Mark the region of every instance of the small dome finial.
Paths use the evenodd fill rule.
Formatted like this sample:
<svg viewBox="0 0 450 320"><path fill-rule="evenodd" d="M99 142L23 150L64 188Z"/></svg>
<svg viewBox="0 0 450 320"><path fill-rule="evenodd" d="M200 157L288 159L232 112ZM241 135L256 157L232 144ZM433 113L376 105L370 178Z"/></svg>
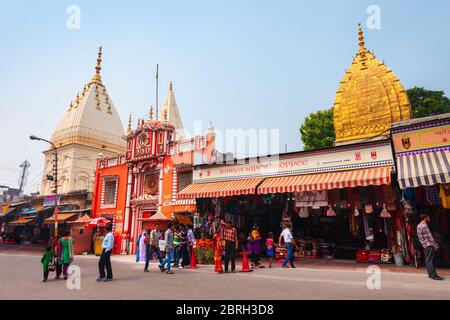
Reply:
<svg viewBox="0 0 450 320"><path fill-rule="evenodd" d="M363 32L361 23L359 23L358 26L358 33L359 45L361 49L365 49L364 35Z"/></svg>
<svg viewBox="0 0 450 320"><path fill-rule="evenodd" d="M132 114L130 113L129 117L128 126L127 133L130 134L131 134L132 130Z"/></svg>
<svg viewBox="0 0 450 320"><path fill-rule="evenodd" d="M367 49L365 48L365 44L363 31L362 28L361 23L359 23L358 26L358 31L359 49L358 56L359 54L361 65L362 63L362 69L367 69L366 62L367 58L366 57Z"/></svg>
<svg viewBox="0 0 450 320"><path fill-rule="evenodd" d="M164 119L164 121L168 121L168 114L167 110L168 109L164 110L164 115L163 113Z"/></svg>
<svg viewBox="0 0 450 320"><path fill-rule="evenodd" d="M96 71L95 75L93 77L91 82L100 85L102 85L101 77L100 72L102 68L101 69L102 55L102 46L99 46L97 62L95 69Z"/></svg>
<svg viewBox="0 0 450 320"><path fill-rule="evenodd" d="M171 80L170 83L169 90L172 91L173 91L173 83Z"/></svg>
<svg viewBox="0 0 450 320"><path fill-rule="evenodd" d="M150 107L149 115L149 119L152 120L153 120L154 112L153 106Z"/></svg>

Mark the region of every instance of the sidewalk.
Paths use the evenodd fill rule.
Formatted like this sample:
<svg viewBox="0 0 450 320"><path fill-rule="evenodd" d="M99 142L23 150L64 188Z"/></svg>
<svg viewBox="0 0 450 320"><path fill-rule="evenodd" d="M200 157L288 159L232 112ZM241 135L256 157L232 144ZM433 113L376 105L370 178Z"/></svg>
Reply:
<svg viewBox="0 0 450 320"><path fill-rule="evenodd" d="M359 271L366 272L367 268L374 264L364 263L358 263L352 260L336 260L296 258L295 263L297 269L317 269ZM427 274L426 268L422 267L418 268L407 266L399 267L394 264L375 264L384 272L402 273ZM116 262L139 265L144 263L142 262L136 263L135 256L133 255L112 255L112 260ZM450 269L438 268L438 273L443 276L450 276ZM242 258L237 258L236 265L237 270L240 270L242 265ZM273 269L281 268L281 263L274 261L272 267ZM196 265L200 268L209 268L213 269L214 265ZM268 259L263 259L263 264L267 269L268 263ZM152 260L151 264L156 264L156 260Z"/></svg>
<svg viewBox="0 0 450 320"><path fill-rule="evenodd" d="M358 263L353 260L338 260L314 259L296 258L295 263L297 268L302 269L316 269L339 270L348 270L361 271L365 272L371 264L367 263ZM43 246L32 244L28 245L18 244L8 244L0 243L0 254L11 254L30 255L41 256L44 249ZM426 268L422 267L418 268L407 266L399 267L393 264L376 264L381 270L386 272L403 273L426 274ZM138 265L142 264L144 262L136 263L135 259L135 255L112 255L112 260L116 262ZM450 276L450 268L438 268L438 273L443 276ZM242 265L242 259L239 257L236 262L237 270L240 270ZM92 254L87 256L80 255L79 257L94 259L100 258ZM281 268L281 264L277 261L273 261L272 268ZM209 268L213 269L213 265L198 265L199 268ZM267 267L268 261L265 257L263 260L263 265ZM152 260L152 264L156 264L156 260Z"/></svg>

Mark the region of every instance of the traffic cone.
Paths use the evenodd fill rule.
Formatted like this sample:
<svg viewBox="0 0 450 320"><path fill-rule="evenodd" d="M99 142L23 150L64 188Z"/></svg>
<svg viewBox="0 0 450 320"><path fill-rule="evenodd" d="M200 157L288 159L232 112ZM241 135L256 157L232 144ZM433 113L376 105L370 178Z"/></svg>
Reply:
<svg viewBox="0 0 450 320"><path fill-rule="evenodd" d="M192 255L190 261L190 269L197 269L196 261L195 252L194 248L192 248Z"/></svg>
<svg viewBox="0 0 450 320"><path fill-rule="evenodd" d="M254 270L250 269L248 261L247 253L244 249L243 253L242 264L242 270L239 272L250 272Z"/></svg>

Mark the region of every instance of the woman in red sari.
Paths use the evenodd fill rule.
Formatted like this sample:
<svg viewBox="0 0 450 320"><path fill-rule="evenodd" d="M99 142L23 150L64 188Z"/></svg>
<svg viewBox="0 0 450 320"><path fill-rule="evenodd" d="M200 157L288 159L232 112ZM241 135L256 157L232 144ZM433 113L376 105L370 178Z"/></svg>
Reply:
<svg viewBox="0 0 450 320"><path fill-rule="evenodd" d="M217 228L213 237L214 251L215 271L219 273L223 273L222 262L222 254L224 247L222 238L220 228Z"/></svg>

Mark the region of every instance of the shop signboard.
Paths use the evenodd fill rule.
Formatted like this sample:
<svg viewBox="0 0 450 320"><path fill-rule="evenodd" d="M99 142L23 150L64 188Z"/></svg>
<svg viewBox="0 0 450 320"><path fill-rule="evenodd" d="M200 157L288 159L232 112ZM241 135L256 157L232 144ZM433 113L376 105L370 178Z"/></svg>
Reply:
<svg viewBox="0 0 450 320"><path fill-rule="evenodd" d="M443 122L418 126L412 126L394 131L393 136L393 142L396 153L411 152L432 149L450 148L450 120L446 123Z"/></svg>
<svg viewBox="0 0 450 320"><path fill-rule="evenodd" d="M55 206L56 202L55 199L56 201L56 197L55 195L51 195L49 196L45 196L44 199L43 205L44 207L51 206Z"/></svg>
<svg viewBox="0 0 450 320"><path fill-rule="evenodd" d="M348 170L392 166L394 165L392 150L390 140L377 143L337 148L283 155L279 157L266 157L248 161L246 163L229 165L225 164L199 167L194 170L193 175L193 179L194 183L238 179L244 179L260 177L286 176L293 175L302 175L318 173L342 171Z"/></svg>

